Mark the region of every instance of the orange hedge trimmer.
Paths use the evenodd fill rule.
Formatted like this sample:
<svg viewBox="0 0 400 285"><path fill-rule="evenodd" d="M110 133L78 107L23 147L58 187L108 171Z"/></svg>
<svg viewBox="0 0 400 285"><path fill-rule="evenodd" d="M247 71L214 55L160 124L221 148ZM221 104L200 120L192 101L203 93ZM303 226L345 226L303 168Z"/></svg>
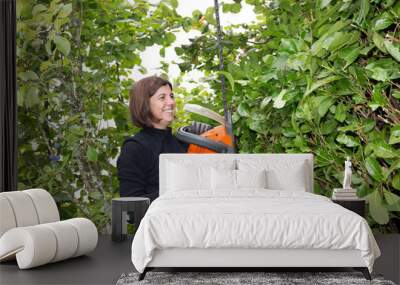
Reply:
<svg viewBox="0 0 400 285"><path fill-rule="evenodd" d="M220 75L221 83L221 90L223 98L224 110L224 118L215 112L201 106L192 104L187 104L184 106L184 110L204 116L222 124L214 128L204 123L197 122L193 122L191 126L187 126L179 128L177 134L177 138L180 140L190 144L189 146L188 153L235 153L235 142L232 125L232 113L229 106L228 108L225 84L225 78L223 74ZM214 0L214 4L217 27L217 44L220 62L219 65L219 70L223 72L224 66L222 48L222 35L219 14L219 7L218 0Z"/></svg>

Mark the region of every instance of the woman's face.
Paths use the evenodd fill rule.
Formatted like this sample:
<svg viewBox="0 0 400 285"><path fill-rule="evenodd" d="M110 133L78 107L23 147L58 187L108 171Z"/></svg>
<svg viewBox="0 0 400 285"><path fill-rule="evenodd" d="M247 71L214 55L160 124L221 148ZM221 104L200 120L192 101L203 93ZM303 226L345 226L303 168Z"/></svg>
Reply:
<svg viewBox="0 0 400 285"><path fill-rule="evenodd" d="M165 129L171 124L175 117L175 109L176 105L173 93L169 85L164 85L159 88L154 95L150 97L150 110L153 117L152 119L153 127L160 129Z"/></svg>

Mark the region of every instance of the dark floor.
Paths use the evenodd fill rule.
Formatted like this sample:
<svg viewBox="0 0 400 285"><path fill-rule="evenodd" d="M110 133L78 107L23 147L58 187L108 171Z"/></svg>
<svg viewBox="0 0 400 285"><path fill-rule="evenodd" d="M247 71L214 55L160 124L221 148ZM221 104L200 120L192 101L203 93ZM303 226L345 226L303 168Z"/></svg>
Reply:
<svg viewBox="0 0 400 285"><path fill-rule="evenodd" d="M110 236L100 236L96 250L87 255L55 263L49 264L36 268L24 270L19 270L16 261L0 264L0 285L19 284L85 284L115 284L122 273L135 271L130 257L132 238L122 242L112 242Z"/></svg>
<svg viewBox="0 0 400 285"><path fill-rule="evenodd" d="M110 236L99 236L99 241L96 250L86 256L83 256L27 270L19 270L16 262L0 263L0 285L33 284L31 285L42 284L115 284L122 273L131 272L135 271L131 261L130 255L132 238L122 242L112 242ZM399 281L400 277L399 268L400 245L398 236L394 235L378 235L376 238L383 255L376 262L374 268L374 273L382 274L386 279L391 280L400 285ZM352 269L336 268L327 268L323 269L313 268L304 269L302 268L280 269L274 268L266 271L347 271ZM208 271L208 268L194 271ZM180 268L181 271L194 270ZM212 269L214 272L219 270ZM221 269L225 271L230 269Z"/></svg>

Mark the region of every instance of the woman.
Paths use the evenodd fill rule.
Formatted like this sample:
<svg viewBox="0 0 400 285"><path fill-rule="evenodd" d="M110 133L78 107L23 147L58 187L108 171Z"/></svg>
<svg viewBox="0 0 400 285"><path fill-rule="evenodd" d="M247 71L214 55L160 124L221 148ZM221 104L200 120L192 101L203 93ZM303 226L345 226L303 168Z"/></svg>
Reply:
<svg viewBox="0 0 400 285"><path fill-rule="evenodd" d="M175 109L176 105L171 83L159 77L152 76L142 79L135 83L130 92L130 100L129 107L133 123L137 126L141 128L141 131L124 141L117 163L118 176L120 184L120 197L127 197L132 196L139 197L148 197L152 201L159 196L159 155L162 153L185 153L188 146L180 142L172 135L170 125L173 121L175 117Z"/></svg>

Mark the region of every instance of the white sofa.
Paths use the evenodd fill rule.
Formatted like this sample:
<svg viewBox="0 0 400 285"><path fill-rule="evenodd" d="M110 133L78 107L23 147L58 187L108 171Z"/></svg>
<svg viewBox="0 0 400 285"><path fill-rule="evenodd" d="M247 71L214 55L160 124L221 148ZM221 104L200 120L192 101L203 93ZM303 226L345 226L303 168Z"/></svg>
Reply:
<svg viewBox="0 0 400 285"><path fill-rule="evenodd" d="M0 193L0 262L16 259L20 269L26 269L35 267L49 263L83 255L95 249L98 239L98 233L95 225L89 220L85 218L77 218L61 221L55 201L47 191L42 189L30 189L23 191L16 191Z"/></svg>
<svg viewBox="0 0 400 285"><path fill-rule="evenodd" d="M153 202L142 221L136 233L132 246L132 261L138 271L142 273L138 279L143 279L149 269L164 267L235 267L239 268L254 267L352 267L362 270L366 278L370 278L367 267L372 270L373 261L380 253L367 223L363 218L322 196L313 194L313 154L161 154L160 159L160 197Z"/></svg>

